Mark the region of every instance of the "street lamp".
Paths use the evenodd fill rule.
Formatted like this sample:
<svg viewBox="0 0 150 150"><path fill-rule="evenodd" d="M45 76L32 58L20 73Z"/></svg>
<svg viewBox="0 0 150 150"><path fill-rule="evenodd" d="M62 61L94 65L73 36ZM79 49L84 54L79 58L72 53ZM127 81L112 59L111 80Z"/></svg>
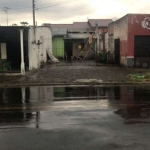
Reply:
<svg viewBox="0 0 150 150"><path fill-rule="evenodd" d="M6 12L7 16L7 27L8 25L8 9L11 9L7 7L4 7L3 11Z"/></svg>

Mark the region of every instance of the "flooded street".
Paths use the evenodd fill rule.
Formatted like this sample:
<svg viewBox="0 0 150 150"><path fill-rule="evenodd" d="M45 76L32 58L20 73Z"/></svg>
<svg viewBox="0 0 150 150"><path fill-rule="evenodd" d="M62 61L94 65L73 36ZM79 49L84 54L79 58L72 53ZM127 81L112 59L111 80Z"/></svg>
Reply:
<svg viewBox="0 0 150 150"><path fill-rule="evenodd" d="M150 86L66 86L33 86L33 87L9 88L0 88L0 150L54 150L97 150L101 149L106 150L136 150L150 150L150 127L149 129L150 121Z"/></svg>

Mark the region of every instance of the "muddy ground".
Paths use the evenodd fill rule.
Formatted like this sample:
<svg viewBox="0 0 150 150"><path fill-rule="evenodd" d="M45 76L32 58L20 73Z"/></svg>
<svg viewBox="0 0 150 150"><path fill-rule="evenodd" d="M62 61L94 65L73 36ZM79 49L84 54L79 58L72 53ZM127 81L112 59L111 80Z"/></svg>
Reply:
<svg viewBox="0 0 150 150"><path fill-rule="evenodd" d="M83 62L77 61L75 62L69 63L65 62L61 62L56 64L48 64L44 67L38 70L34 70L29 72L26 72L26 75L22 76L17 76L13 75L9 76L5 75L1 75L0 80L0 85L8 86L13 85L25 85L44 84L84 84L93 83L97 84L104 83L122 83L131 82L131 81L128 76L129 74L138 73L144 73L148 71L148 69L140 68L128 68L120 66L105 64L96 63L93 61L85 61ZM85 80L80 80L83 79ZM91 80L86 80L89 79Z"/></svg>

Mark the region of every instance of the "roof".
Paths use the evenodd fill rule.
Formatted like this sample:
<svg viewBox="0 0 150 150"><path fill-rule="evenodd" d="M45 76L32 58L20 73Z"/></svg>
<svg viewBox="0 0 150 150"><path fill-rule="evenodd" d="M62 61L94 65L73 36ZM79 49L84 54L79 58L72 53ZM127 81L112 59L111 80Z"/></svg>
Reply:
<svg viewBox="0 0 150 150"><path fill-rule="evenodd" d="M108 24L114 21L111 19L88 19L88 21L92 27L95 27L96 25L96 23L98 23L98 27L108 27Z"/></svg>
<svg viewBox="0 0 150 150"><path fill-rule="evenodd" d="M69 33L70 32L76 32L81 33L86 32L86 33L90 32L94 32L95 30L96 22L98 23L98 27L108 27L108 24L114 21L111 19L89 19L88 22L73 22L73 24L55 24L45 23L41 25L44 26L51 27L52 31L53 29L54 28L67 29ZM56 34L56 31L55 32Z"/></svg>
<svg viewBox="0 0 150 150"><path fill-rule="evenodd" d="M63 36L67 34L67 29L65 28L57 28L59 27L55 28L56 27L52 28L52 35L55 36L53 35L58 36Z"/></svg>
<svg viewBox="0 0 150 150"><path fill-rule="evenodd" d="M1 42L12 41L20 41L20 34L19 30L22 29L23 29L23 33L24 32L23 34L24 38L23 37L24 41L28 41L28 33L29 27L21 26L0 26L0 42L3 43Z"/></svg>
<svg viewBox="0 0 150 150"><path fill-rule="evenodd" d="M55 28L67 29L69 32L94 32L94 29L90 26L88 22L75 22L72 24L43 24L43 25L51 27L52 29Z"/></svg>

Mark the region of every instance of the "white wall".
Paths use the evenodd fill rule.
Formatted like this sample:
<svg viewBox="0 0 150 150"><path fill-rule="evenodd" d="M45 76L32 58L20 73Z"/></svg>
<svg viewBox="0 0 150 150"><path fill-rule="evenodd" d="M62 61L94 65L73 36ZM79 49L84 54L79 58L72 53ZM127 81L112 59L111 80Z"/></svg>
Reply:
<svg viewBox="0 0 150 150"><path fill-rule="evenodd" d="M6 43L0 43L1 49L0 47L1 53L1 59L7 59L7 54L6 47Z"/></svg>
<svg viewBox="0 0 150 150"><path fill-rule="evenodd" d="M40 66L42 62L46 63L47 61L47 52L50 56L50 58L55 59L55 58L52 53L52 33L50 29L46 27L36 27L35 34L36 32L35 36L36 34L35 40L36 38L36 43L32 43L34 42L34 31L32 26L29 30L28 44L29 46L29 70L36 69L40 68ZM38 39L39 41L40 44L38 44Z"/></svg>

